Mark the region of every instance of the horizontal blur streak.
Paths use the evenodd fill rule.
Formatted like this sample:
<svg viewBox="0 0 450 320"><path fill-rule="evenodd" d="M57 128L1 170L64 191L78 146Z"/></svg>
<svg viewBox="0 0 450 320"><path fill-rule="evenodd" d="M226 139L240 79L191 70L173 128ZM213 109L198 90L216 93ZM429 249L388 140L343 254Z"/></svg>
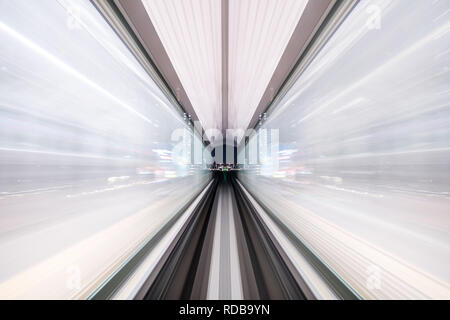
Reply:
<svg viewBox="0 0 450 320"><path fill-rule="evenodd" d="M209 176L197 167L187 166L172 155L171 133L176 129L187 127L183 119L88 0L69 1L65 0L0 0L0 298L84 298L199 192L209 180Z"/></svg>
<svg viewBox="0 0 450 320"><path fill-rule="evenodd" d="M253 166L239 175L243 184L307 244L342 278L364 298L410 299L435 298L450 299L450 145L450 50L450 3L444 0L426 1L362 0L356 7L282 100L269 115L263 128L280 130L279 168L275 171L266 165Z"/></svg>

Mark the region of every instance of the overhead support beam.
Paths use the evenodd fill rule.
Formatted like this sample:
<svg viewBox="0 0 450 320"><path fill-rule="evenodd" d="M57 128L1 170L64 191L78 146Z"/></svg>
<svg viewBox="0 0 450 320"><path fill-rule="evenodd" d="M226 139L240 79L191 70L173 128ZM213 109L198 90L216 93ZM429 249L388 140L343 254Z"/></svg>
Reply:
<svg viewBox="0 0 450 320"><path fill-rule="evenodd" d="M222 0L221 14L222 32L222 106L221 104L222 112L222 124L223 146L223 163L226 163L227 153L226 129L228 128L228 75L229 71L228 69L229 47L229 0Z"/></svg>
<svg viewBox="0 0 450 320"><path fill-rule="evenodd" d="M229 56L229 0L222 0L222 48L222 128L224 132L228 127L228 78L229 70L228 66Z"/></svg>
<svg viewBox="0 0 450 320"><path fill-rule="evenodd" d="M251 120L248 127L253 129L258 122L259 117L267 109L279 92L286 80L315 35L337 1L338 0L310 0L307 5L279 62Z"/></svg>
<svg viewBox="0 0 450 320"><path fill-rule="evenodd" d="M193 121L197 121L198 117L191 103L167 53L160 39L152 22L147 13L142 1L118 0L113 1L132 29L138 39L147 52L155 66L158 70L170 88L173 94L186 113L190 114Z"/></svg>

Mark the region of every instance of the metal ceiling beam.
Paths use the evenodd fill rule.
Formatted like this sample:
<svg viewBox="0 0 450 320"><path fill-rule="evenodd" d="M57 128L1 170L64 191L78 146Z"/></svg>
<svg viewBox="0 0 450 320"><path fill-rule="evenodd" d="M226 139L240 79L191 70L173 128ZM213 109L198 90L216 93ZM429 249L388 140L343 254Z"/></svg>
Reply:
<svg viewBox="0 0 450 320"><path fill-rule="evenodd" d="M147 13L142 1L138 0L112 0L120 11L149 55L152 61L167 83L176 99L187 113L191 115L193 121L197 121L198 117L187 95L163 45L152 22Z"/></svg>
<svg viewBox="0 0 450 320"><path fill-rule="evenodd" d="M222 129L225 130L228 128L228 76L229 70L228 66L229 50L229 0L222 0Z"/></svg>

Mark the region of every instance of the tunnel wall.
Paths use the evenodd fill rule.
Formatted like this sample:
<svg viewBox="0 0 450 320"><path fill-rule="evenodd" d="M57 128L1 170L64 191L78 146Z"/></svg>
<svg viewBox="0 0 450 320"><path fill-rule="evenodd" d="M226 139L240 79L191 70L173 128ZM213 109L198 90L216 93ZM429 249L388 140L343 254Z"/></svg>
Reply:
<svg viewBox="0 0 450 320"><path fill-rule="evenodd" d="M15 1L0 1L0 298L83 298L112 273L175 214L194 198L210 180L210 173L185 161L186 155L180 157L173 152L177 141L172 139L173 131L181 129L193 139L191 127L138 62L89 0L65 1L37 1L19 0Z"/></svg>
<svg viewBox="0 0 450 320"><path fill-rule="evenodd" d="M365 298L449 298L450 262L449 238L450 172L450 101L448 60L449 23L441 14L449 10L449 3L414 2L413 6L403 1L370 0L360 2L328 41L280 102L267 112L267 119L259 129L271 129L279 131L279 151L266 159L260 155L258 164L250 164L239 174L239 178L252 194L271 211L353 288Z"/></svg>

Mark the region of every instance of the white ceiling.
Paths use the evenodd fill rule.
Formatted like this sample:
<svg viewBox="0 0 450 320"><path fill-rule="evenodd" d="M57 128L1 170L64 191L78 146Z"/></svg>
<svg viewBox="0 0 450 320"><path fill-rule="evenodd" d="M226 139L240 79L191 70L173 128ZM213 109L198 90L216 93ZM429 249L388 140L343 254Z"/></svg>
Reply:
<svg viewBox="0 0 450 320"><path fill-rule="evenodd" d="M308 0L229 0L229 61L228 122L230 128L247 128L250 121L260 101L301 16Z"/></svg>
<svg viewBox="0 0 450 320"><path fill-rule="evenodd" d="M221 1L191 0L187 1L173 0L142 0L148 14L157 32L199 119L204 128L220 128L222 119L221 106L222 50L221 27Z"/></svg>
<svg viewBox="0 0 450 320"><path fill-rule="evenodd" d="M228 91L224 91L228 96L228 128L247 128L294 31L309 0L228 0L228 52L222 53L222 0L142 0L148 14L200 121L204 128L222 128L222 60L228 56Z"/></svg>

